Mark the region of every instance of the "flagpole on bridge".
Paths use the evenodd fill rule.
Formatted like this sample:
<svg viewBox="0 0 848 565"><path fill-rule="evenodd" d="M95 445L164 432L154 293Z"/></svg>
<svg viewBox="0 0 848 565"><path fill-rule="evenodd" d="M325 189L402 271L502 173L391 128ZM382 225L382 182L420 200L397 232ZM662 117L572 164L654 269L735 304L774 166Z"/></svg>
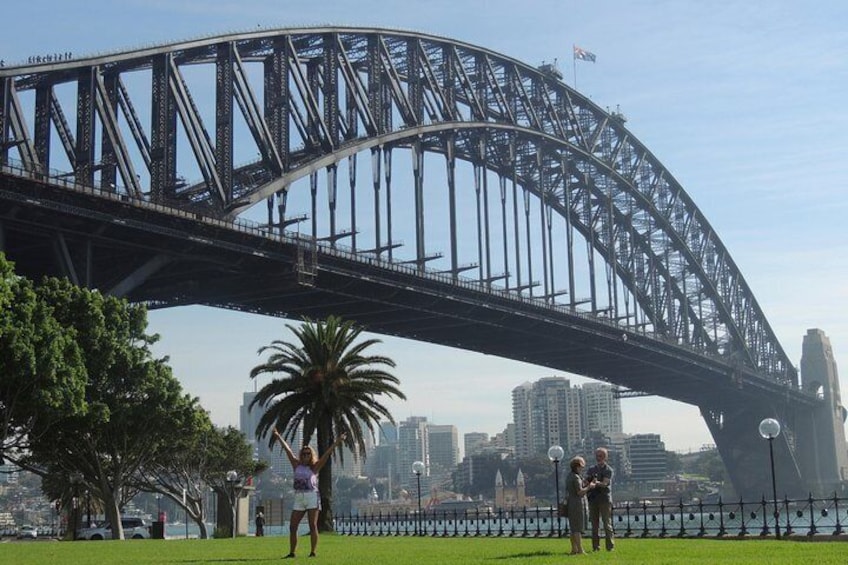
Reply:
<svg viewBox="0 0 848 565"><path fill-rule="evenodd" d="M577 90L577 84L576 61L579 60L594 63L596 59L595 54L579 47L575 44L573 44L574 89Z"/></svg>
<svg viewBox="0 0 848 565"><path fill-rule="evenodd" d="M577 90L577 80L576 63L577 59L576 54L576 45L573 44L572 55L573 53L573 64L572 62L573 69L574 85L574 89Z"/></svg>

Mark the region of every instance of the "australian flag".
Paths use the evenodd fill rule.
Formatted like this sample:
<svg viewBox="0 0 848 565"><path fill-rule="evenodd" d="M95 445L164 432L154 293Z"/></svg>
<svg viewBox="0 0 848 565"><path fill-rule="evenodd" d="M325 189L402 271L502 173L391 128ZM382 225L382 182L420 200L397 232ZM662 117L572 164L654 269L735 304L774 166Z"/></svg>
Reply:
<svg viewBox="0 0 848 565"><path fill-rule="evenodd" d="M594 63L596 59L595 54L579 47L575 45L574 48L574 59L577 60L589 61Z"/></svg>

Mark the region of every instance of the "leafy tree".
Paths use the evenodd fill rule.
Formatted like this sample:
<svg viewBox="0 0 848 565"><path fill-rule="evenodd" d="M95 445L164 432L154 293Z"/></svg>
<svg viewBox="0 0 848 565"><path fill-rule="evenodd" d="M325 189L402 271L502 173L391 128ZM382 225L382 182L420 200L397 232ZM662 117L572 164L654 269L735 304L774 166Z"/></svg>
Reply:
<svg viewBox="0 0 848 565"><path fill-rule="evenodd" d="M496 476L499 470L503 479L508 483L514 481L517 474L517 469L513 458L500 453L482 453L466 457L453 473L454 481L454 488L463 494L473 498L481 496L488 498L494 498L495 492L495 482Z"/></svg>
<svg viewBox="0 0 848 565"><path fill-rule="evenodd" d="M708 477L710 481L719 482L729 482L726 468L717 449L712 449L700 452L691 468L692 472Z"/></svg>
<svg viewBox="0 0 848 565"><path fill-rule="evenodd" d="M142 467L170 448L181 426L196 408L196 400L184 395L180 385L164 361L152 358L150 347L159 337L146 334L146 310L113 297L104 297L98 292L75 287L66 280L47 279L35 289L39 300L52 306L52 315L62 328L67 328L81 351L86 374L85 395L87 410L64 418L49 433L31 442L31 455L20 460L21 465L38 473L64 477L66 482L75 479L73 489L84 488L103 505L107 519L113 526L113 536L123 539L119 509L137 493L137 486L132 479ZM67 483L60 491L68 492L72 489Z"/></svg>
<svg viewBox="0 0 848 565"><path fill-rule="evenodd" d="M666 457L667 473L670 475L674 475L678 473L682 470L683 466L681 459L679 454L673 451L665 451Z"/></svg>
<svg viewBox="0 0 848 565"><path fill-rule="evenodd" d="M260 471L265 467L252 461L252 449L242 434L231 428L224 430L213 426L207 413L199 405L183 414L184 420L179 423L179 433L173 435L169 448L159 452L157 456L144 465L136 479L139 489L160 494L172 500L175 505L184 509L188 517L198 525L200 538L205 539L209 537L207 522L209 510L205 504L207 488L212 488L221 494L225 469L235 469L243 476L249 476Z"/></svg>
<svg viewBox="0 0 848 565"><path fill-rule="evenodd" d="M406 399L397 387L399 380L381 367L395 367L394 361L384 356L364 355L365 350L381 341L368 339L355 343L364 329L332 315L324 322L305 321L300 327L287 326L297 339L297 343L276 340L259 350L260 355L269 353L267 360L251 370L250 377L281 373L282 377L273 380L259 391L249 407L264 407L256 432L256 438L270 437L269 431L275 426L291 441L302 425L304 442L308 443L316 434L319 453L324 453L340 433L347 433L346 446L360 454L365 454L364 432L366 428L374 437L374 427L382 419L395 420L377 398L383 395ZM319 471L319 486L322 508L319 518L319 530L332 531L332 460Z"/></svg>
<svg viewBox="0 0 848 565"><path fill-rule="evenodd" d="M53 318L50 304L39 298L30 280L15 275L12 264L0 252L0 463L4 455L11 460L19 459L28 451L31 442L46 435L62 418L85 410L84 395L85 369L80 351L74 340L73 332L67 330Z"/></svg>
<svg viewBox="0 0 848 565"><path fill-rule="evenodd" d="M215 428L214 432L209 436L210 441L206 448L209 452L204 477L205 482L217 493L219 501L222 497L228 500L230 486L226 481L227 473L232 470L236 471L240 480L245 481L261 473L269 467L265 461L254 461L253 456L253 449L243 433L232 426L223 429Z"/></svg>
<svg viewBox="0 0 848 565"><path fill-rule="evenodd" d="M372 485L369 479L365 478L339 477L334 486L334 510L338 513L348 513L352 512L353 501L367 499L371 493Z"/></svg>

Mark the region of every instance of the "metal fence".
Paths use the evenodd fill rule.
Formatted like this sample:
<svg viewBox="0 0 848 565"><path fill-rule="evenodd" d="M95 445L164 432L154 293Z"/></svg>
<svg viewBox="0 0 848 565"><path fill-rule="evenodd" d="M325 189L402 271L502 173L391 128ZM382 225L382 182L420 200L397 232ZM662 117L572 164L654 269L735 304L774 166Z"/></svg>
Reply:
<svg viewBox="0 0 848 565"><path fill-rule="evenodd" d="M628 503L616 505L613 518L616 535L622 537L681 537L812 536L819 535L838 536L845 533L843 525L848 521L848 499L834 495L830 498L784 499L777 502L777 513L773 500L748 501L706 503L702 501L669 503ZM453 510L432 509L420 512L391 512L372 514L336 515L335 530L342 535L363 536L500 537L561 537L569 535L568 520L557 516L555 508L547 507L526 508Z"/></svg>

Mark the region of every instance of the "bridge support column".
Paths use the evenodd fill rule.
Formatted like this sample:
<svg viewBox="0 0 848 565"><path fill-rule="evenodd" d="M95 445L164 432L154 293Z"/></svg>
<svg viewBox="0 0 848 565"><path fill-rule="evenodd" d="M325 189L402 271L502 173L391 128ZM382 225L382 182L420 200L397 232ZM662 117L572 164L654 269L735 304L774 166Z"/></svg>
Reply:
<svg viewBox="0 0 848 565"><path fill-rule="evenodd" d="M773 442L775 465L775 474L778 497L805 497L808 493L808 486L798 467L791 445L795 436L792 425L794 418L789 414L786 406L775 407L766 402L759 402L746 395L737 399L728 399L720 408L700 408L710 430L737 495L746 500L757 500L763 497L771 499L771 478L769 460L769 444L759 435L758 427L761 420L768 417L777 418L784 430Z"/></svg>
<svg viewBox="0 0 848 565"><path fill-rule="evenodd" d="M842 403L837 368L829 338L820 329L809 329L803 340L801 367L802 388L817 395L824 401L799 422L797 449L802 471L812 484L812 490L821 495L828 495L834 492L844 492L848 485L848 449L844 426L846 410Z"/></svg>

